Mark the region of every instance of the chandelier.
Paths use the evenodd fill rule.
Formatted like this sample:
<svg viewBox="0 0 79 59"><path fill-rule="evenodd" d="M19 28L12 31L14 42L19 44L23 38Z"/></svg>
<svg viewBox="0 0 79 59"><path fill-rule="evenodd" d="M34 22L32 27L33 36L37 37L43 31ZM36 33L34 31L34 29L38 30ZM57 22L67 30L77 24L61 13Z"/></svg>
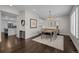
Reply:
<svg viewBox="0 0 79 59"><path fill-rule="evenodd" d="M54 19L56 19L56 16L52 16L51 10L49 10L47 19L48 21L48 26L50 27L54 26L52 25L56 23Z"/></svg>
<svg viewBox="0 0 79 59"><path fill-rule="evenodd" d="M52 16L51 10L49 10L48 17L47 18L48 20L52 20L56 18L56 16Z"/></svg>
<svg viewBox="0 0 79 59"><path fill-rule="evenodd" d="M52 18L51 10L49 10L49 13L47 18L48 20L52 20L53 16Z"/></svg>

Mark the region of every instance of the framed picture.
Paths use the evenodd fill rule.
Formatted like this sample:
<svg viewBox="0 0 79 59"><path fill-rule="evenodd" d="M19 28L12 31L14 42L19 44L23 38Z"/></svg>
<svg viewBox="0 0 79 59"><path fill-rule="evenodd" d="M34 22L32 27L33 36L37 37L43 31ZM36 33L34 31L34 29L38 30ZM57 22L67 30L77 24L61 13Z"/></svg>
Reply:
<svg viewBox="0 0 79 59"><path fill-rule="evenodd" d="M30 19L30 28L37 28L37 20L35 19Z"/></svg>

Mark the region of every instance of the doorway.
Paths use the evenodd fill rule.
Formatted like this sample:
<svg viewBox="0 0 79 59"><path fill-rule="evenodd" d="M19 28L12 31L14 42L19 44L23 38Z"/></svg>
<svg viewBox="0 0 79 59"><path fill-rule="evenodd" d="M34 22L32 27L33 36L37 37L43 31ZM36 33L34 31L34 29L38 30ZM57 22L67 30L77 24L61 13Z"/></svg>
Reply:
<svg viewBox="0 0 79 59"><path fill-rule="evenodd" d="M17 15L6 12L2 11L1 14L1 39L3 40L4 39L8 39L8 37L15 36L16 36L17 32L16 34L17 30L17 22L16 24L17 20Z"/></svg>

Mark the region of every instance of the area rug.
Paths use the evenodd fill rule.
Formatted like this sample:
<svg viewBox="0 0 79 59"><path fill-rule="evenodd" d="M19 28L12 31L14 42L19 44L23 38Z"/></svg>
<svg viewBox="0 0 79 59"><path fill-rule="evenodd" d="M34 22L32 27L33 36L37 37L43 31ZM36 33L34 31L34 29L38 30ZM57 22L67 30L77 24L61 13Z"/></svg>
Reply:
<svg viewBox="0 0 79 59"><path fill-rule="evenodd" d="M39 43L44 44L51 47L61 50L64 50L64 37L62 36L57 36L57 38L55 40L53 37L51 42L50 39L51 38L42 38L42 40L40 35L39 37L32 39L34 41Z"/></svg>

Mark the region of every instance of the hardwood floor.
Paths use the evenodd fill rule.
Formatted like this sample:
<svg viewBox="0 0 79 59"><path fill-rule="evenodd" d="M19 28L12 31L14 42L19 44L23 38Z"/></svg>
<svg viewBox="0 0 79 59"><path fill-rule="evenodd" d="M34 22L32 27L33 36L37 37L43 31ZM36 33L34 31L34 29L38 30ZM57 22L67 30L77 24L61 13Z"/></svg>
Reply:
<svg viewBox="0 0 79 59"><path fill-rule="evenodd" d="M3 37L2 38L2 42L0 44L0 52L3 53L11 53L9 52L16 53L76 53L77 51L71 40L71 38L69 36L65 35L64 38L64 51L59 50L55 48L53 48L43 44L35 42L36 41L32 41L32 39L28 39L24 40L25 39L19 39L14 36L10 37L7 39Z"/></svg>

